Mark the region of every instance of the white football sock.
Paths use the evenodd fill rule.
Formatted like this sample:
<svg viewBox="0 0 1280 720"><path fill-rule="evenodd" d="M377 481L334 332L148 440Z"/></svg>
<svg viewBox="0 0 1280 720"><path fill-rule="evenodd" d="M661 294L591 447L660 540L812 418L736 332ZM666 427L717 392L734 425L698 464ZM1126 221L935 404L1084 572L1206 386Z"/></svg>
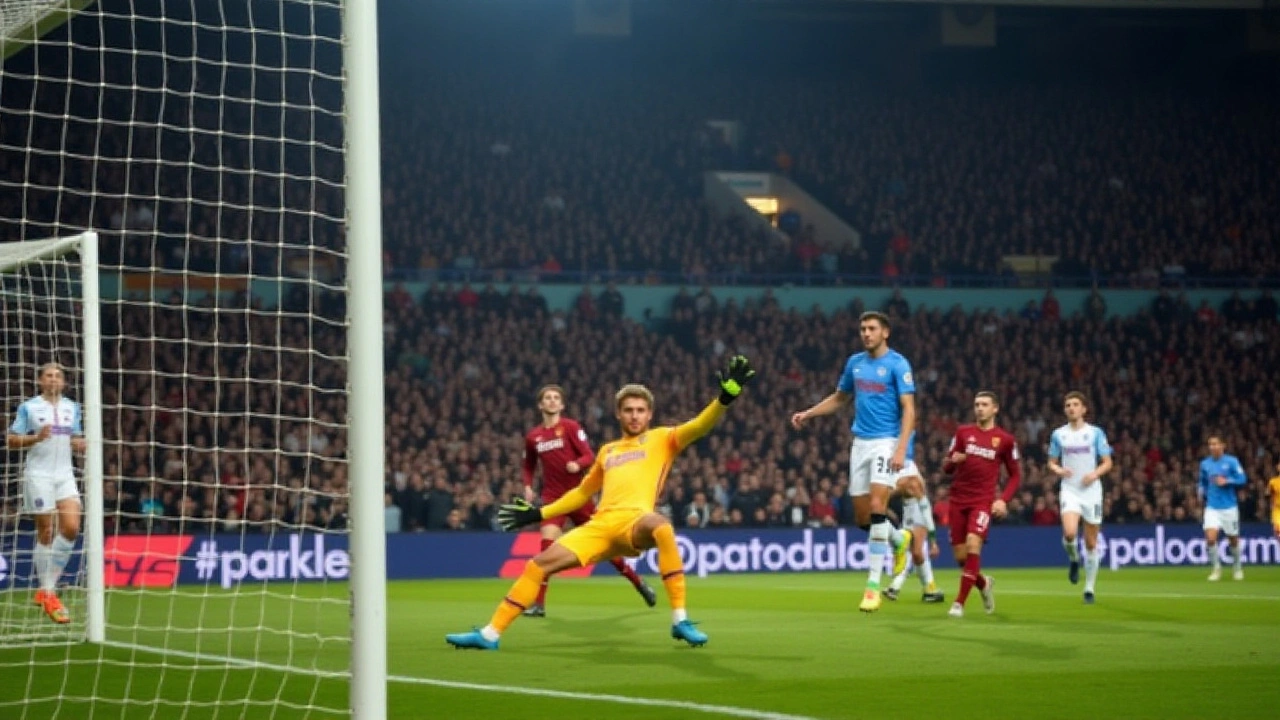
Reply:
<svg viewBox="0 0 1280 720"><path fill-rule="evenodd" d="M60 534L53 539L51 558L51 581L55 587L68 564L75 546L74 541L68 540Z"/></svg>
<svg viewBox="0 0 1280 720"><path fill-rule="evenodd" d="M885 559L890 551L888 542L892 525L886 520L871 526L870 531L869 556L868 587L879 588L881 577L885 563Z"/></svg>
<svg viewBox="0 0 1280 720"><path fill-rule="evenodd" d="M931 560L926 549L923 562L919 567L919 574L922 585L927 589L934 584L934 578Z"/></svg>
<svg viewBox="0 0 1280 720"><path fill-rule="evenodd" d="M1068 540L1064 537L1062 541L1062 545L1068 556L1070 561L1078 563L1080 561L1077 543L1075 540Z"/></svg>
<svg viewBox="0 0 1280 720"><path fill-rule="evenodd" d="M1099 552L1096 548L1091 550L1086 550L1085 563L1086 577L1085 592L1094 592L1095 583L1098 573L1100 562Z"/></svg>
<svg viewBox="0 0 1280 720"><path fill-rule="evenodd" d="M55 582L52 578L52 561L53 549L51 545L41 544L37 542L34 548L32 559L37 576L40 589L50 591L55 588Z"/></svg>

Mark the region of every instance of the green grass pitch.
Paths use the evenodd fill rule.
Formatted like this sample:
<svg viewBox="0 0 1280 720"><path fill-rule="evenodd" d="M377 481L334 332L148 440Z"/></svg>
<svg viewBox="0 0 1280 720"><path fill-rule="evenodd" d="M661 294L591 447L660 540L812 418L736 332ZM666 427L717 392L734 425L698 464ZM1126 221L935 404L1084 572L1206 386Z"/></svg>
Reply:
<svg viewBox="0 0 1280 720"><path fill-rule="evenodd" d="M986 617L975 591L963 620L946 617L947 604L922 605L914 578L900 600L867 617L856 610L862 578L853 574L765 574L689 579L690 612L710 636L709 646L693 650L668 638L669 614L664 605L648 610L621 577L553 581L547 619L519 619L503 639L500 652L455 651L445 645L442 635L484 623L509 584L501 580L396 582L388 586L390 718L774 718L1210 718L1272 718L1280 714L1280 567L1250 568L1245 582L1207 583L1202 568L1103 571L1096 606L1084 606L1062 570L995 570L998 611ZM119 591L109 595L112 641L170 649L169 657L126 647L69 646L0 648L0 716L8 720L181 718L188 720L252 717L279 719L340 717L306 707L345 707L346 680L322 673L345 668L344 603L292 602L281 584L270 595L214 592L201 598ZM345 586L301 586L297 593L341 601ZM958 577L951 571L938 577L950 600ZM283 672L269 665L314 667L321 675ZM225 657L259 660L257 668L229 664ZM26 662L42 669L23 672Z"/></svg>

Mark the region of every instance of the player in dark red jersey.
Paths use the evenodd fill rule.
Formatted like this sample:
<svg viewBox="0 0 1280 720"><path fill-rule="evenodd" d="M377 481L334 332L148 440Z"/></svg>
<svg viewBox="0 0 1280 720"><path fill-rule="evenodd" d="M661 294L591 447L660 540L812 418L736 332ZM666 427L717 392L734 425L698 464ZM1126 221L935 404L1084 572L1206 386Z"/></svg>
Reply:
<svg viewBox="0 0 1280 720"><path fill-rule="evenodd" d="M522 477L525 488L525 501L534 502L533 482L535 470L540 461L542 468L541 500L544 506L550 504L580 484L584 472L590 468L594 460L594 453L583 430L575 420L563 416L564 391L559 385L547 385L538 390L537 398L543 421L526 434ZM543 520L541 524L541 548L544 552L562 535L566 520L572 520L575 527L585 524L595 511L595 503L589 502L581 508L568 514ZM656 594L622 558L616 557L609 562L629 580L650 607L656 606ZM545 617L545 599L550 574L541 583L535 603L523 612L524 616Z"/></svg>
<svg viewBox="0 0 1280 720"><path fill-rule="evenodd" d="M962 569L960 589L948 613L953 617L962 617L964 604L972 588L976 586L981 593L985 610L989 615L995 608L992 578L980 573L980 554L988 533L991 518L999 519L1005 516L1008 502L1016 493L1021 477L1018 448L1014 436L994 423L1000 407L998 398L992 391L981 391L976 394L974 401L975 424L958 426L943 465L943 472L952 476L950 506L950 529L953 552L957 563ZM1008 473L1002 497L997 497L1001 465Z"/></svg>

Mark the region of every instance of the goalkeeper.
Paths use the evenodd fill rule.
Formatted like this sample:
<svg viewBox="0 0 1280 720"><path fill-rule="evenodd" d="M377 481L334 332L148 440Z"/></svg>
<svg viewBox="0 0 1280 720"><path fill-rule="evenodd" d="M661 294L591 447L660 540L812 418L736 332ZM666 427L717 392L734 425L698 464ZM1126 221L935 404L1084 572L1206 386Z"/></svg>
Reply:
<svg viewBox="0 0 1280 720"><path fill-rule="evenodd" d="M675 427L650 428L653 411L653 395L644 385L627 384L616 393L616 415L621 427L622 439L603 445L581 484L551 504L538 509L519 498L499 510L498 518L504 529L513 530L570 512L582 506L598 492L603 492L595 514L586 524L576 527L527 563L522 574L499 605L488 625L476 631L446 635L446 642L458 648L498 650L500 634L534 601L545 576L620 556L636 556L646 549L657 547L659 569L673 611L671 637L694 646L704 645L709 638L688 619L685 602L686 584L674 530L669 519L653 510L676 455L710 431L756 373L745 356L735 356L718 376L721 393L694 419Z"/></svg>

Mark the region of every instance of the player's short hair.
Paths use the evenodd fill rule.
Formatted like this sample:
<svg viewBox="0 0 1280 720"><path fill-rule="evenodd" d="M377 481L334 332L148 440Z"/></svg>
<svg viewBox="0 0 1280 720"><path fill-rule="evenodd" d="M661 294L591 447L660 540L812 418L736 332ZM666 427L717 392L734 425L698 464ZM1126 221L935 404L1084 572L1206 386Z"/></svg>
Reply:
<svg viewBox="0 0 1280 720"><path fill-rule="evenodd" d="M654 405L654 397L651 391L644 385L635 383L627 384L620 388L615 397L615 407L620 411L623 401L629 398L640 398L645 400L651 411Z"/></svg>
<svg viewBox="0 0 1280 720"><path fill-rule="evenodd" d="M872 310L863 312L859 319L859 324L868 320L875 320L886 330L891 329L891 323L889 317L885 313L878 311Z"/></svg>
<svg viewBox="0 0 1280 720"><path fill-rule="evenodd" d="M1079 391L1069 391L1064 397L1064 403L1073 399L1079 400L1086 410L1090 409L1090 404L1084 393Z"/></svg>
<svg viewBox="0 0 1280 720"><path fill-rule="evenodd" d="M986 390L981 390L975 394L975 399L984 397L989 398L994 406L1000 407L1000 403L998 395L994 391Z"/></svg>
<svg viewBox="0 0 1280 720"><path fill-rule="evenodd" d="M40 366L37 372L37 379L41 378L48 369L55 369L66 374L66 370L62 364L56 361L52 361L44 363Z"/></svg>
<svg viewBox="0 0 1280 720"><path fill-rule="evenodd" d="M546 384L539 388L536 394L536 401L540 404L546 392L554 391L560 394L563 401L565 398L565 393L561 385L555 384Z"/></svg>
<svg viewBox="0 0 1280 720"><path fill-rule="evenodd" d="M1216 440L1225 445L1225 440L1223 434L1219 432L1212 432L1208 434L1206 440L1206 444L1210 443Z"/></svg>

